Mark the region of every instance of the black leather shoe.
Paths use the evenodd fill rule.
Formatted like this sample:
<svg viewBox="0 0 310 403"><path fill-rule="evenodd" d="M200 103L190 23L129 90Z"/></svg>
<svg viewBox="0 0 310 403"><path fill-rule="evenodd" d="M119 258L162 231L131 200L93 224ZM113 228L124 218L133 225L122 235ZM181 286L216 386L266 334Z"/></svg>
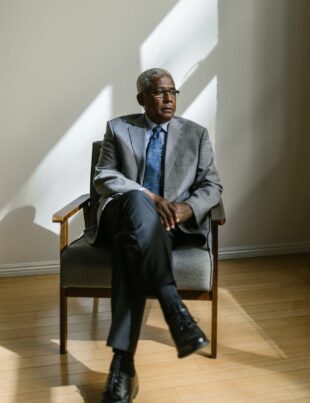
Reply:
<svg viewBox="0 0 310 403"><path fill-rule="evenodd" d="M171 334L176 346L179 358L183 358L200 349L207 345L209 342L206 336L198 326L196 322L191 315L186 307L183 303L176 303L171 306L170 316L167 319L170 331Z"/></svg>
<svg viewBox="0 0 310 403"><path fill-rule="evenodd" d="M124 373L117 369L118 370L110 370L110 372L101 398L100 403L132 403L133 399L137 396L139 388L138 383L138 379L137 374L130 376Z"/></svg>

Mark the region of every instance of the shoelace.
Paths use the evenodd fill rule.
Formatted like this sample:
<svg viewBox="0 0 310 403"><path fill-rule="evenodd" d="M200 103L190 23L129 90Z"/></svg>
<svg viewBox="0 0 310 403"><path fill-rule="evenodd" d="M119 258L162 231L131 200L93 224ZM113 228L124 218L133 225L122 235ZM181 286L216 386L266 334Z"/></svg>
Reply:
<svg viewBox="0 0 310 403"><path fill-rule="evenodd" d="M116 394L115 395L115 396L119 396L120 388L121 384L120 379L120 375L118 372L116 375L115 373L113 377L112 375L112 379L111 381L113 386L112 393Z"/></svg>
<svg viewBox="0 0 310 403"><path fill-rule="evenodd" d="M180 328L182 331L184 327L191 327L197 323L197 322L190 314L185 307L181 307L177 312L175 315L175 321L176 325L180 327Z"/></svg>
<svg viewBox="0 0 310 403"><path fill-rule="evenodd" d="M108 397L116 397L119 395L121 383L120 382L120 369L121 357L116 357L113 362L113 372L109 374L109 378L107 384L108 386L106 392Z"/></svg>
<svg viewBox="0 0 310 403"><path fill-rule="evenodd" d="M119 372L115 373L117 374L113 373L112 376L110 373L109 378L107 383L108 385L106 390L104 393L104 397L106 398L115 399L119 397L120 391L120 385L121 387L120 381Z"/></svg>

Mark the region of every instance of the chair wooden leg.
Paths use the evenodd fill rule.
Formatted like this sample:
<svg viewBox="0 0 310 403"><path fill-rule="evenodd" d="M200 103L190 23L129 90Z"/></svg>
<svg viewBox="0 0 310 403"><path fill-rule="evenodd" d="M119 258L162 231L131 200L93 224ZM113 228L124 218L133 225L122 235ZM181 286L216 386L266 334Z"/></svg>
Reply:
<svg viewBox="0 0 310 403"><path fill-rule="evenodd" d="M93 300L93 313L98 313L99 302L99 298L95 297Z"/></svg>
<svg viewBox="0 0 310 403"><path fill-rule="evenodd" d="M67 297L65 292L65 288L61 287L60 288L60 354L65 354L67 351Z"/></svg>
<svg viewBox="0 0 310 403"><path fill-rule="evenodd" d="M211 358L215 359L217 356L217 329L218 325L217 321L218 315L218 260L218 226L214 224L212 226L212 241L213 263L213 270L212 293L212 312L211 329L212 327L211 334Z"/></svg>
<svg viewBox="0 0 310 403"><path fill-rule="evenodd" d="M215 359L217 356L217 295L215 296L213 296L212 303L212 310L211 329L211 358Z"/></svg>

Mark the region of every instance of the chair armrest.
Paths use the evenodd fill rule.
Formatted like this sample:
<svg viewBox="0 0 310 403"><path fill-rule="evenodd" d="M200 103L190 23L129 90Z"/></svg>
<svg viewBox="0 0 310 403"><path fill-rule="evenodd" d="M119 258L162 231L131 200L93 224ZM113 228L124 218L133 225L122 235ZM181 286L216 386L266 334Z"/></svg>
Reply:
<svg viewBox="0 0 310 403"><path fill-rule="evenodd" d="M68 245L68 219L76 213L82 208L87 206L90 200L89 194L86 194L79 197L70 203L54 214L52 220L57 223L57 222L61 224L60 231L60 251L62 252Z"/></svg>
<svg viewBox="0 0 310 403"><path fill-rule="evenodd" d="M73 201L55 213L54 213L52 221L62 223L65 221L67 221L70 217L76 213L82 208L88 204L90 200L90 197L88 193L77 198Z"/></svg>
<svg viewBox="0 0 310 403"><path fill-rule="evenodd" d="M222 200L221 199L220 203L211 209L211 220L212 224L218 225L222 225L226 222L225 213Z"/></svg>

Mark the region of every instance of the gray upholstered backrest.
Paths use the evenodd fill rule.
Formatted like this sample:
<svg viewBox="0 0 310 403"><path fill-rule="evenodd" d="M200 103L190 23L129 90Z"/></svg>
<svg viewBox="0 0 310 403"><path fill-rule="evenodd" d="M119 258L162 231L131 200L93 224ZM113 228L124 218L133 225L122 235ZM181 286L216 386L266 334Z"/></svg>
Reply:
<svg viewBox="0 0 310 403"><path fill-rule="evenodd" d="M90 203L88 219L88 225L90 226L96 224L97 210L100 197L100 196L96 191L93 185L93 181L95 173L95 167L99 158L100 150L102 142L101 141L100 141L93 142L92 147L91 171L90 174L90 195L91 199Z"/></svg>

